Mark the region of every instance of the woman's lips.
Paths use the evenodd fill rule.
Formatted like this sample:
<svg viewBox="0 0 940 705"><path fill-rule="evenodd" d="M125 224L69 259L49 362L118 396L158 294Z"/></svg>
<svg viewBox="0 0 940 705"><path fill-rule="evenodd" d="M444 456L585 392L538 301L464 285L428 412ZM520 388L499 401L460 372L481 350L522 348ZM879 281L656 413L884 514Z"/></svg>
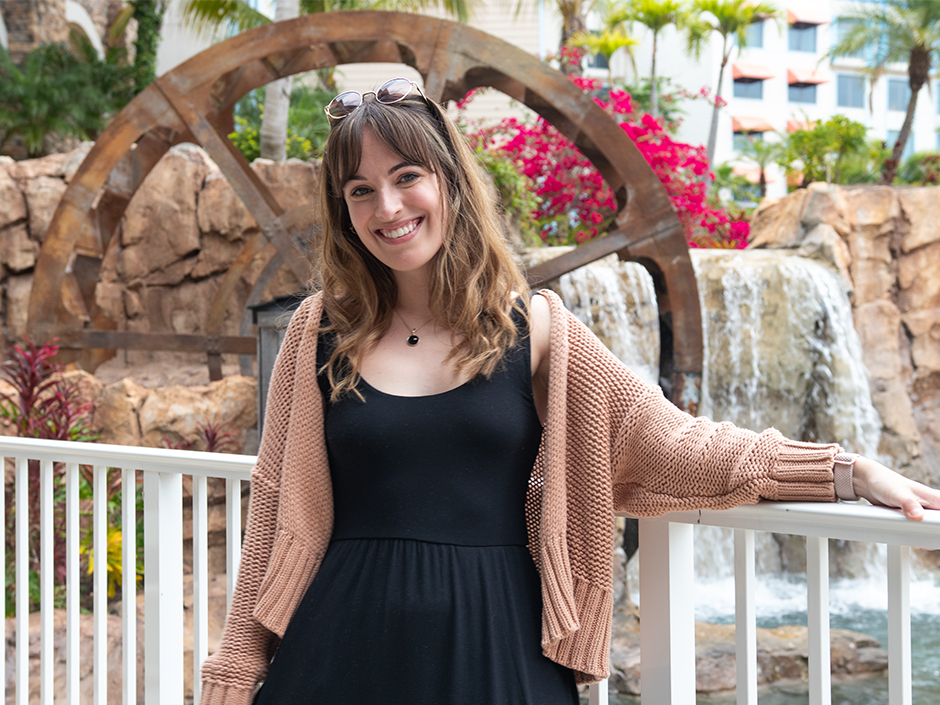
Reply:
<svg viewBox="0 0 940 705"><path fill-rule="evenodd" d="M391 240L397 240L411 233L420 225L422 218L417 218L398 227L390 230L383 229L375 231L383 238Z"/></svg>

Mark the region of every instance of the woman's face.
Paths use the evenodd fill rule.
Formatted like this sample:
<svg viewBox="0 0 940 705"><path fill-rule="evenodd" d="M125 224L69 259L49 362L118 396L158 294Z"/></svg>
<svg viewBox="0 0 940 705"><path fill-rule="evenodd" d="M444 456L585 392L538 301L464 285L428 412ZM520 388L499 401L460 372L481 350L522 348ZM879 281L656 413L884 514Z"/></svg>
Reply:
<svg viewBox="0 0 940 705"><path fill-rule="evenodd" d="M361 161L357 170L343 187L343 194L355 232L366 248L380 261L391 269L400 282L403 275L428 277L431 260L442 246L445 215L438 176L422 166L407 163L367 129L363 134Z"/></svg>

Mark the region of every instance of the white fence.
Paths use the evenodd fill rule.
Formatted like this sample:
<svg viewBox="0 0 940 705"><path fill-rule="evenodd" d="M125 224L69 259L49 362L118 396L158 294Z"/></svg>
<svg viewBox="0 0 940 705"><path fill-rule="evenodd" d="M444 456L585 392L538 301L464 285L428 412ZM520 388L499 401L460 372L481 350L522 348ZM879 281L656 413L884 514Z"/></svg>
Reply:
<svg viewBox="0 0 940 705"><path fill-rule="evenodd" d="M183 700L183 553L182 476L191 474L193 499L194 681L196 703L199 697L199 671L208 649L207 477L226 479L227 593L230 602L240 556L241 482L248 480L254 457L0 437L0 455L14 459L16 476L15 508L28 508L29 460L38 461L40 477L40 606L54 603L54 497L65 489L66 597L66 687L69 705L79 703L79 585L70 577L79 575L79 466L93 467L93 555L107 555L107 468L119 468L122 473L122 585L124 606L136 605L136 472L143 473L145 596L145 697L147 705L180 705ZM757 673L754 595L754 530L807 535L810 705L830 705L827 538L888 543L889 590L889 677L890 705L911 703L911 661L908 546L940 548L940 512L930 512L923 522L909 522L892 510L845 504L763 504L721 512L701 511L680 513L640 521L642 696L643 705L694 705L695 699L694 617L690 588L693 582L692 524L735 528L736 625L738 684L737 703L757 705ZM15 528L16 602L16 704L27 705L28 698L28 539L30 520L27 511L17 511ZM107 703L107 561L94 561L94 704ZM53 703L53 610L41 609L40 696L43 705ZM123 704L128 705L136 700L136 647L123 649ZM123 644L137 645L135 608L124 607ZM590 705L607 704L606 682L590 687ZM55 462L64 464L63 487L56 487Z"/></svg>

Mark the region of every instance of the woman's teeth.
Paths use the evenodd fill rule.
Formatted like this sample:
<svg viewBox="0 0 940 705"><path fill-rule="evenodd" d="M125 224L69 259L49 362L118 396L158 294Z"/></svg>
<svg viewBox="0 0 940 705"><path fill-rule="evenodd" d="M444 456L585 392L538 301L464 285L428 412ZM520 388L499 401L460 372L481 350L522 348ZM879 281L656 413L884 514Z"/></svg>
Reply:
<svg viewBox="0 0 940 705"><path fill-rule="evenodd" d="M398 239L410 233L417 227L419 221L415 220L408 224L394 230L386 231L380 231L383 237L390 239Z"/></svg>

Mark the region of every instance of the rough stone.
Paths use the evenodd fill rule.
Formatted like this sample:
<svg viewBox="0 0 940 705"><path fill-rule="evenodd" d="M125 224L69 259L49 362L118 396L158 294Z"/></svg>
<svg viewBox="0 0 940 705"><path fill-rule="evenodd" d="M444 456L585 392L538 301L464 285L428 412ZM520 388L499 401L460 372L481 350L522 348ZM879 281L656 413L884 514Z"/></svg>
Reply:
<svg viewBox="0 0 940 705"><path fill-rule="evenodd" d="M207 386L187 387L168 387L152 390L141 406L139 416L143 445L159 446L165 437L174 442L184 440L199 448L201 441L198 436L199 423L231 424L238 431L256 424L256 382L249 378L237 379L233 376Z"/></svg>
<svg viewBox="0 0 940 705"><path fill-rule="evenodd" d="M897 280L900 290L898 297L899 308L904 312L940 307L940 237L936 237L933 243L923 246L899 259Z"/></svg>
<svg viewBox="0 0 940 705"><path fill-rule="evenodd" d="M889 186L869 186L845 190L848 212L856 230L864 232L873 231L880 235L893 231L897 225L897 221L900 216L900 206L895 189Z"/></svg>
<svg viewBox="0 0 940 705"><path fill-rule="evenodd" d="M141 444L141 433L138 415L143 402L151 392L128 378L104 387L94 400L95 410L93 421L102 431L102 442L124 445L137 446Z"/></svg>
<svg viewBox="0 0 940 705"><path fill-rule="evenodd" d="M81 143L78 148L68 153L62 167L62 175L67 183L70 183L75 174L94 145L94 142L88 141Z"/></svg>
<svg viewBox="0 0 940 705"><path fill-rule="evenodd" d="M937 241L937 225L940 221L940 194L936 187L914 187L905 189L898 189L898 196L901 208L910 225L910 229L901 239L901 253L908 253L920 247Z"/></svg>
<svg viewBox="0 0 940 705"><path fill-rule="evenodd" d="M305 161L293 158L280 163L265 159L256 159L252 164L253 169L270 189L281 206L286 211L316 201L319 197L319 163Z"/></svg>
<svg viewBox="0 0 940 705"><path fill-rule="evenodd" d="M107 692L107 705L122 705L122 667L123 641L120 617L110 614L107 617L107 641L106 650L108 663ZM95 697L94 678L94 616L90 614L78 614L80 639L79 702L93 702ZM53 616L54 661L53 665L54 697L56 702L66 702L66 612L56 609ZM41 635L40 631L41 617L40 611L29 614L29 705L40 704L40 679L41 675L40 648ZM6 618L5 662L9 665L6 669L6 704L11 705L15 702L15 668L8 667L15 662L16 634L16 618ZM137 702L143 702L145 682L144 677L144 635L141 621L138 617L137 646Z"/></svg>
<svg viewBox="0 0 940 705"><path fill-rule="evenodd" d="M10 169L10 175L14 178L22 181L26 181L41 177L55 177L61 179L64 175L63 167L69 159L69 153L55 153L40 158L17 161Z"/></svg>
<svg viewBox="0 0 940 705"><path fill-rule="evenodd" d="M67 188L65 181L61 177L45 176L38 176L27 181L24 190L29 212L30 237L42 242L59 202Z"/></svg>
<svg viewBox="0 0 940 705"><path fill-rule="evenodd" d="M28 316L28 305L33 277L32 273L12 275L6 281L6 324L8 335L14 338L21 338L26 332Z"/></svg>
<svg viewBox="0 0 940 705"><path fill-rule="evenodd" d="M840 235L848 235L851 230L851 218L844 192L841 187L821 182L814 182L806 188L807 193L803 200L800 218L802 227L808 231L820 224L826 224L835 230Z"/></svg>
<svg viewBox="0 0 940 705"><path fill-rule="evenodd" d="M40 249L40 244L30 239L26 224L24 222L12 225L0 231L0 262L11 271L19 273L30 269L35 265Z"/></svg>
<svg viewBox="0 0 940 705"><path fill-rule="evenodd" d="M104 315L110 320L116 323L123 319L123 288L120 283L99 281L95 286L95 304Z"/></svg>
<svg viewBox="0 0 940 705"><path fill-rule="evenodd" d="M804 233L800 218L803 208L803 202L806 196L806 191L802 189L758 211L752 216L749 242L751 247L758 248L774 248L797 247L801 244Z"/></svg>
<svg viewBox="0 0 940 705"><path fill-rule="evenodd" d="M851 256L848 246L838 232L831 226L824 222L820 222L810 227L796 253L801 256L808 257L829 263L841 273L845 284L851 289L852 281L850 272Z"/></svg>
<svg viewBox="0 0 940 705"><path fill-rule="evenodd" d="M9 157L0 155L0 229L19 220L24 220L27 216L26 202L19 186L9 172L18 163Z"/></svg>
<svg viewBox="0 0 940 705"><path fill-rule="evenodd" d="M804 626L785 626L774 629L757 628L758 686L779 682L806 680L808 676L808 631ZM695 626L696 674L696 691L700 693L724 693L734 691L736 684L735 626L697 622ZM831 629L830 634L831 673L835 677L854 677L883 673L887 670L887 653L873 637L847 630ZM618 624L615 615L615 626L612 636L610 687L618 692L640 695L640 665L639 631L628 624Z"/></svg>
<svg viewBox="0 0 940 705"><path fill-rule="evenodd" d="M124 247L119 268L121 275L129 282L166 268L180 260L198 252L200 248L199 230L196 219L196 196L210 170L208 158L202 150L174 148L166 153L146 178L128 206L122 223L122 243Z"/></svg>
<svg viewBox="0 0 940 705"><path fill-rule="evenodd" d="M243 247L244 243L240 241L231 241L221 236L210 233L203 235L203 246L189 274L192 279L200 279L227 271Z"/></svg>
<svg viewBox="0 0 940 705"><path fill-rule="evenodd" d="M247 230L257 230L257 224L226 178L220 173L213 173L208 175L199 194L197 216L199 229L204 233L217 233L229 242L242 239Z"/></svg>
<svg viewBox="0 0 940 705"><path fill-rule="evenodd" d="M919 373L924 376L934 373L940 373L940 307L937 307L903 315L904 323L912 337L912 355L914 363Z"/></svg>

